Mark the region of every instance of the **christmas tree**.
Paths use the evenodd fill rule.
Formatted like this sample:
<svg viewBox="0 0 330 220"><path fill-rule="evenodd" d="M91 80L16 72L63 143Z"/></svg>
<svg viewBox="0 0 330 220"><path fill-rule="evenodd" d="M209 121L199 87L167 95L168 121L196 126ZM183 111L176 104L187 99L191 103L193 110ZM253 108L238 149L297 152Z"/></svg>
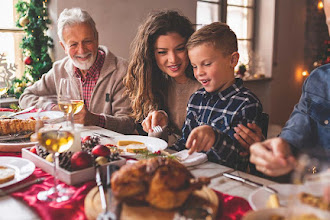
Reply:
<svg viewBox="0 0 330 220"><path fill-rule="evenodd" d="M48 17L47 6L47 0L30 0L29 4L27 1L20 0L16 5L16 10L20 16L17 22L16 21L16 26L24 29L25 35L20 46L23 50L24 61L25 65L25 71L22 79L15 79L12 86L9 91L10 94L14 94L17 99L23 92L26 86L31 84L40 79L42 75L50 70L52 66L52 61L48 53L48 49L53 47L53 42L51 38L45 34L48 29L48 26L51 22Z"/></svg>

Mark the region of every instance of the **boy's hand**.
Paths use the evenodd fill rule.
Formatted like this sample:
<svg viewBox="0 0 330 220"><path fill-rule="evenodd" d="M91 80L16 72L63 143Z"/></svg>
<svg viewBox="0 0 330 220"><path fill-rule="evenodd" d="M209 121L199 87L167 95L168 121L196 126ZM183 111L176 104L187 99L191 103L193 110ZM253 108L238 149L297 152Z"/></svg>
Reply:
<svg viewBox="0 0 330 220"><path fill-rule="evenodd" d="M215 141L215 135L213 130L211 126L207 125L203 125L197 127L193 129L188 138L186 144L186 148L190 149L187 153L191 154L196 151L199 152L204 151L208 151L214 145Z"/></svg>
<svg viewBox="0 0 330 220"><path fill-rule="evenodd" d="M158 125L162 127L162 128L166 126L167 126L168 122L168 116L163 113L163 111L153 111L149 113L147 117L143 120L142 125L144 131L148 133L151 132L152 132L152 127L154 127Z"/></svg>

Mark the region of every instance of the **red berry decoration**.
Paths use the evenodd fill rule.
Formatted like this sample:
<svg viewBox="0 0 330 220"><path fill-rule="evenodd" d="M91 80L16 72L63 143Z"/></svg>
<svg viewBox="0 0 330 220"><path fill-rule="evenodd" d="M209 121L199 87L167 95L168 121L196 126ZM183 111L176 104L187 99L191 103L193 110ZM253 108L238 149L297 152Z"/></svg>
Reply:
<svg viewBox="0 0 330 220"><path fill-rule="evenodd" d="M107 147L103 145L96 145L92 150L92 154L95 156L99 156L108 157L110 154L110 149Z"/></svg>
<svg viewBox="0 0 330 220"><path fill-rule="evenodd" d="M29 56L24 59L24 63L27 65L31 65L33 61L31 57Z"/></svg>
<svg viewBox="0 0 330 220"><path fill-rule="evenodd" d="M93 160L91 156L91 155L86 152L82 151L81 151L74 153L71 158L71 166L72 170L78 170L87 168L92 166L93 164Z"/></svg>
<svg viewBox="0 0 330 220"><path fill-rule="evenodd" d="M37 154L37 151L35 146L34 146L30 148L30 152L35 153L33 154Z"/></svg>

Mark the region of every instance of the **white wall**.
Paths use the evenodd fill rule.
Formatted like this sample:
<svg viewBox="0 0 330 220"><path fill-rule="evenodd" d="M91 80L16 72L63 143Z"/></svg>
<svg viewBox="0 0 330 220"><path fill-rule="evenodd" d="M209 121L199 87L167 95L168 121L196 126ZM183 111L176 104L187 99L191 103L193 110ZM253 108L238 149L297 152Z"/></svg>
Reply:
<svg viewBox="0 0 330 220"><path fill-rule="evenodd" d="M79 7L89 12L95 21L99 32L99 43L108 46L111 51L118 56L123 57L127 59L129 56L129 46L136 33L138 25L141 23L150 11L160 9L175 9L180 11L194 23L196 19L196 0L65 0L51 0L49 6L49 13L52 21L56 21L60 13L66 8ZM56 60L61 58L65 55L58 42L56 31L56 24L52 24L51 35L54 40L55 45L54 52L54 59Z"/></svg>

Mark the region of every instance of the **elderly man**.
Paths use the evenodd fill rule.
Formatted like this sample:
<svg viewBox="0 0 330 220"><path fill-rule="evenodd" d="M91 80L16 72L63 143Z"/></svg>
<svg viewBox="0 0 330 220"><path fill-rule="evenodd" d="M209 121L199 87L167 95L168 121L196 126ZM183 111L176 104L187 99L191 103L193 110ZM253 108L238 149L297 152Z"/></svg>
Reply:
<svg viewBox="0 0 330 220"><path fill-rule="evenodd" d="M24 108L36 104L40 96L55 95L58 93L60 79L75 77L81 79L83 88L83 96L85 104L84 108L74 116L74 122L86 125L95 125L125 134L132 133L134 129L134 121L128 116L131 112L130 103L127 96L123 95L125 89L122 80L127 71L127 63L121 58L117 57L109 51L106 47L98 45L98 33L96 29L95 23L89 14L79 8L73 8L71 9L65 9L60 15L58 21L58 34L61 45L68 56L65 58L54 63L53 68L32 86L26 89L19 100L20 106Z"/></svg>
<svg viewBox="0 0 330 220"><path fill-rule="evenodd" d="M304 151L320 159L324 159L329 161L330 157L330 92L330 64L326 64L314 70L306 80L304 84L302 94L299 102L295 107L288 121L282 131L280 137L267 140L261 143L257 143L251 146L250 150L251 152L250 161L256 164L256 168L260 171L270 176L280 176L288 173L293 170L296 165L296 159L294 156L300 151ZM329 33L330 35L330 0L324 0L324 7Z"/></svg>

